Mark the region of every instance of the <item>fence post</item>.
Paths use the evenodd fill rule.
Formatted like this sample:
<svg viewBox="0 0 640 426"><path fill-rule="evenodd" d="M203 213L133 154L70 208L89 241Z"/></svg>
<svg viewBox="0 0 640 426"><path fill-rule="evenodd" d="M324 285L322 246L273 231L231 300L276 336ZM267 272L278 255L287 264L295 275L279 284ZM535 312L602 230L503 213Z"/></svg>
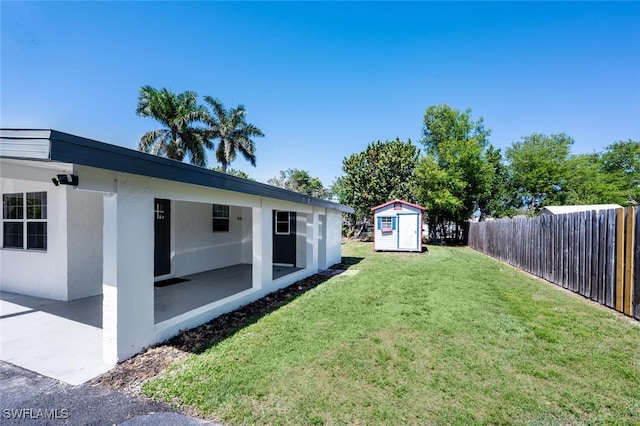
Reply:
<svg viewBox="0 0 640 426"><path fill-rule="evenodd" d="M616 263L615 286L615 309L621 313L623 309L623 298L624 276L624 250L625 246L624 241L624 208L617 208L616 233L616 258L615 265Z"/></svg>
<svg viewBox="0 0 640 426"><path fill-rule="evenodd" d="M640 223L638 223L640 219L640 214L638 214L639 207L634 207L636 219L636 223L634 240L635 248L634 261L633 282L631 298L632 308L632 314L636 319L640 320L640 272L636 269L635 265L640 265L640 243L639 239L637 235L640 229Z"/></svg>
<svg viewBox="0 0 640 426"><path fill-rule="evenodd" d="M622 297L622 311L627 315L631 316L632 303L631 298L631 291L633 284L634 256L635 249L634 245L635 229L635 210L633 207L625 208L626 217L625 236L626 241L625 242L626 247L625 252L625 272L624 287Z"/></svg>

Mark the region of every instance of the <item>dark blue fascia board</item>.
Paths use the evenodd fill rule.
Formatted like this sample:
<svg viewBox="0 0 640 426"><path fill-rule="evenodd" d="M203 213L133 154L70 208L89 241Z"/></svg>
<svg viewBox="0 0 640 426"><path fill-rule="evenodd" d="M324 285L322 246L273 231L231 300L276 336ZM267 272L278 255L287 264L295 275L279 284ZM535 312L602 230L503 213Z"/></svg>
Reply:
<svg viewBox="0 0 640 426"><path fill-rule="evenodd" d="M269 185L217 172L204 168L164 158L134 150L89 139L57 131L51 130L50 141L51 145L50 160L87 166L192 184L297 203L305 205L331 209L346 213L354 213L353 208L344 205L289 191Z"/></svg>

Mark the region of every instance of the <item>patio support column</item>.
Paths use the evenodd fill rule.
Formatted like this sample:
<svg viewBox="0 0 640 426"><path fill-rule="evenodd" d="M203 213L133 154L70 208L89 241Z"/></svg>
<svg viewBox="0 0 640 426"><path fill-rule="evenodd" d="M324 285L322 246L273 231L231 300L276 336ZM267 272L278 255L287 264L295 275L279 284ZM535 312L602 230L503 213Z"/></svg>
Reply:
<svg viewBox="0 0 640 426"><path fill-rule="evenodd" d="M253 208L252 213L253 250L252 271L252 287L260 290L272 282L273 266L272 218L273 210L271 206L263 200L261 206Z"/></svg>
<svg viewBox="0 0 640 426"><path fill-rule="evenodd" d="M324 228L326 243L325 242L326 252L326 268L334 264L341 262L341 237L342 215L340 212L333 210L327 209L325 218L326 222Z"/></svg>
<svg viewBox="0 0 640 426"><path fill-rule="evenodd" d="M326 209L318 209L317 213L318 213L316 226L317 232L317 265L319 270L323 270L328 267L326 259L327 259L326 232L326 223L327 213Z"/></svg>
<svg viewBox="0 0 640 426"><path fill-rule="evenodd" d="M151 343L154 324L153 266L154 260L154 237L153 194L140 185L135 185L135 181L129 184L123 178L117 184L117 192L104 194L103 254L103 358L105 362L113 364L130 357Z"/></svg>
<svg viewBox="0 0 640 426"><path fill-rule="evenodd" d="M307 224L306 238L307 250L306 249L307 257L307 267L311 269L314 273L318 273L318 251L319 247L318 240L318 233L319 213L318 208L314 207L311 213L307 215L308 219Z"/></svg>

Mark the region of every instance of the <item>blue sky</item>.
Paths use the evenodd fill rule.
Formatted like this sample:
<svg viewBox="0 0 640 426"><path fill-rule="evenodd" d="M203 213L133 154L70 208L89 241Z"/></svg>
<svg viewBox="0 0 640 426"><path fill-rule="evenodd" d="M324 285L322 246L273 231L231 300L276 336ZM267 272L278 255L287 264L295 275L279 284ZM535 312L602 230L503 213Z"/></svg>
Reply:
<svg viewBox="0 0 640 426"><path fill-rule="evenodd" d="M640 139L640 2L435 3L431 2L231 2L1 2L0 126L6 127L51 128L135 149L142 133L159 127L155 121L135 116L138 89L144 85L217 97L228 107L243 103L247 109L247 120L262 129L267 137L257 139L257 168L240 158L231 164L263 182L287 168L305 169L328 185L341 173L342 158L364 149L369 142L397 138L420 141L423 113L428 106L445 103L459 109L472 108L474 118L482 117L492 133L489 142L503 149L526 134L565 132L575 138L574 153L600 151L615 140ZM209 155L210 165L215 165L213 153Z"/></svg>

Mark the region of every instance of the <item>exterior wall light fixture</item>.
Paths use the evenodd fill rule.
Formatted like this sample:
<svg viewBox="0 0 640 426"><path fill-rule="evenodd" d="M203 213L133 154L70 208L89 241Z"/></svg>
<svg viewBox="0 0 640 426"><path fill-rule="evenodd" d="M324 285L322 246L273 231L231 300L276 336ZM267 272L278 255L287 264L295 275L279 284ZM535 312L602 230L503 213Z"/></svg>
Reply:
<svg viewBox="0 0 640 426"><path fill-rule="evenodd" d="M65 174L58 174L56 178L52 178L52 182L53 182L55 186L62 185L70 185L77 186L79 182L79 179L77 175Z"/></svg>

